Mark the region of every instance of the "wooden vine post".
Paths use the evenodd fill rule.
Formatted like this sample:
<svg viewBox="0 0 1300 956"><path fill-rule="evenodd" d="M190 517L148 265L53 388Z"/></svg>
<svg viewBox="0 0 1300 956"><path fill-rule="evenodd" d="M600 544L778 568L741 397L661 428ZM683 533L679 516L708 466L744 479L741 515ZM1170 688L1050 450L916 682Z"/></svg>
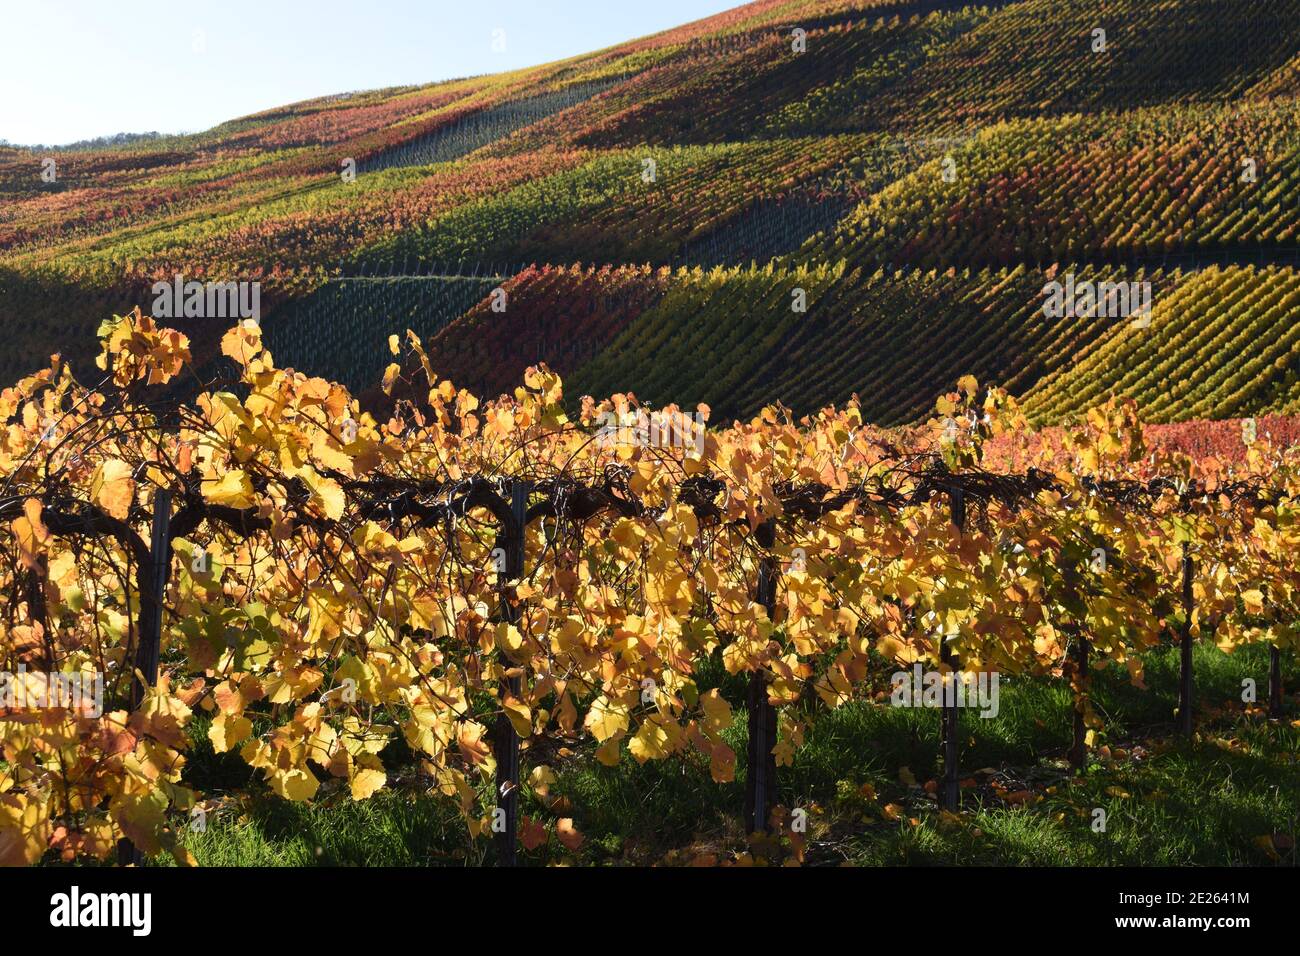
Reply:
<svg viewBox="0 0 1300 956"><path fill-rule="evenodd" d="M165 590L170 576L172 552L170 530L172 510L172 491L160 488L155 492L150 549L147 558L138 569L137 578L140 600L138 638L131 685L130 712L140 709L147 691L157 684ZM143 864L143 854L130 840L123 838L118 844L119 865Z"/></svg>
<svg viewBox="0 0 1300 956"><path fill-rule="evenodd" d="M940 641L940 660L947 668L941 714L941 739L943 758L943 776L941 790L941 802L944 809L955 812L959 805L959 743L960 725L955 682L959 679L956 669L956 659L947 641ZM952 522L960 533L964 530L966 514L964 489L952 488L949 493Z"/></svg>
<svg viewBox="0 0 1300 956"><path fill-rule="evenodd" d="M1182 604L1184 615L1180 630L1181 663L1179 688L1178 733L1189 738L1193 732L1193 649L1191 623L1194 608L1193 589L1193 560L1190 555L1188 545L1184 541L1181 566L1182 574Z"/></svg>
<svg viewBox="0 0 1300 956"><path fill-rule="evenodd" d="M1073 731L1072 742L1068 757L1071 768L1079 772L1085 767L1087 756L1087 738L1086 717L1089 687L1089 658L1090 646L1082 622L1075 622L1071 664L1071 678L1073 686ZM1064 579L1071 594L1081 599L1083 595L1079 593L1079 582L1076 566L1067 563L1063 568Z"/></svg>
<svg viewBox="0 0 1300 956"><path fill-rule="evenodd" d="M773 752L777 736L777 714L769 699L766 672L756 669L751 675L747 693L748 729L748 767L744 812L748 833L771 831L770 811L778 803L776 758ZM778 572L777 560L772 553L775 543L775 523L770 519L761 524L756 531L756 541L764 553L759 565L756 600L765 607L770 620L775 618Z"/></svg>
<svg viewBox="0 0 1300 956"><path fill-rule="evenodd" d="M1071 767L1080 772L1085 766L1087 758L1087 737L1086 716L1089 697L1089 662L1090 644L1081 626L1075 636L1075 652L1073 664L1074 679L1078 687L1074 704L1073 727L1073 738L1069 758Z"/></svg>
<svg viewBox="0 0 1300 956"><path fill-rule="evenodd" d="M520 778L520 739L504 709L497 719L496 776L497 812L494 816L494 832L497 845L499 866L517 866L518 801ZM525 532L530 484L516 480L512 485L510 518L504 537L504 581L501 593L501 616L505 623L518 627L523 617L523 609L516 595L515 585L524 577L525 553ZM505 694L520 700L524 683L519 675L507 678Z"/></svg>
<svg viewBox="0 0 1300 956"><path fill-rule="evenodd" d="M1271 646L1270 651L1269 696L1269 716L1275 718L1281 718L1283 714L1283 685L1281 663L1281 650L1276 646Z"/></svg>
<svg viewBox="0 0 1300 956"><path fill-rule="evenodd" d="M38 625L42 633L42 640L46 661L47 673L53 673L56 666L53 636L50 630L45 592L45 586L48 575L48 558L42 553L37 558L32 568L27 572L26 597L29 619L33 625Z"/></svg>

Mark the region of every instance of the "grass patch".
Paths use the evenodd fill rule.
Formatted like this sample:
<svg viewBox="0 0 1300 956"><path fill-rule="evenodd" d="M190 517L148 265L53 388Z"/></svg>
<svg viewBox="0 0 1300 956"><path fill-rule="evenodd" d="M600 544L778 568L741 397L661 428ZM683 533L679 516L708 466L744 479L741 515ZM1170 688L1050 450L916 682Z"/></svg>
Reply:
<svg viewBox="0 0 1300 956"><path fill-rule="evenodd" d="M973 710L962 713L963 810L956 816L939 812L932 790L939 771L938 711L860 702L819 714L791 766L780 768L781 800L809 813L803 859L808 864L1115 866L1170 865L1297 865L1295 838L1300 825L1300 732L1292 714L1279 723L1240 701L1243 678L1267 688L1267 650L1246 647L1229 656L1206 644L1195 651L1199 729L1193 742L1173 736L1179 658L1172 648L1146 656L1146 689L1134 688L1118 670L1095 672L1093 693L1107 726L1086 772L1073 777L1064 761L1071 721L1069 688L1063 681L1004 680L997 718L980 719ZM489 839L470 840L452 802L411 781L356 804L338 783L326 783L313 805L290 804L265 794L238 756L213 754L200 723L185 779L221 801L203 833L186 833L185 842L202 865L307 866L491 865L495 857ZM558 778L551 795L561 797L585 840L575 853L553 840L520 855L527 864L566 862L596 865L708 862L790 855L789 840L748 844L741 817L745 756L744 712L737 707L737 723L726 735L738 757L737 782L714 784L704 759L693 753L639 766L628 754L613 769L598 764L588 746L549 761ZM550 827L557 815L526 791L521 813ZM720 685L731 700L742 700L736 679L713 672L700 675L702 686ZM1096 831L1097 810L1105 813L1105 832ZM537 762L524 750L525 769Z"/></svg>

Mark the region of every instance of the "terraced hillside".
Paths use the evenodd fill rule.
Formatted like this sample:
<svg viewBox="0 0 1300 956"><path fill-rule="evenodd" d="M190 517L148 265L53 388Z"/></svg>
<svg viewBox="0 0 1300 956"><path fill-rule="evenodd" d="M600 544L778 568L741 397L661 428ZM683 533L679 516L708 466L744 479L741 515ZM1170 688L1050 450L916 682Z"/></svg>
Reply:
<svg viewBox="0 0 1300 956"><path fill-rule="evenodd" d="M444 375L487 393L511 387L527 364L548 361L580 392L630 391L650 402L708 403L718 415L745 415L776 399L801 412L859 393L865 412L883 424L913 421L962 373L1007 385L1041 421L1063 420L1112 393L1138 398L1153 421L1300 411L1297 280L1300 240L1300 0L1015 0L972 6L941 0L760 0L705 20L555 64L423 86L324 97L232 121L207 132L88 150L0 149L0 317L7 334L0 379L9 383L59 352L87 372L95 328L110 312L150 306L152 283L183 278L259 283L268 341L277 361L365 388L383 374L389 334L417 331ZM1045 313L1045 285L1064 280L1149 283L1153 310L1145 324L1090 309ZM169 321L190 334L200 357L213 355L226 320L198 315Z"/></svg>

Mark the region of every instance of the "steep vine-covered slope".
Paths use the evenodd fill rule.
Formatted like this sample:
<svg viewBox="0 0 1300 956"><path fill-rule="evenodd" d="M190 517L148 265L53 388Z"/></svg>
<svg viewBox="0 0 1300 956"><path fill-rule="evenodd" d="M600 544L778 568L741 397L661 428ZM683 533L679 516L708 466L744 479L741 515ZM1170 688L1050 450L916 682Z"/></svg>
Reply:
<svg viewBox="0 0 1300 956"><path fill-rule="evenodd" d="M634 392L657 403L706 401L725 414L745 414L774 399L803 411L859 393L868 414L883 424L914 420L963 372L1008 385L1042 421L1064 418L1110 393L1135 396L1156 420L1259 413L1295 408L1295 267L1300 256L1300 0L1005 0L977 5L940 0L758 0L713 17L554 64L421 86L327 96L234 120L203 133L75 149L0 149L0 321L7 332L0 377L11 382L59 351L81 371L90 369L92 332L108 314L151 305L153 283L188 279L258 283L271 351L280 362L363 387L385 368L388 335L418 331L448 375L486 391L508 387L527 363L545 360L571 373L573 387ZM1149 283L1153 321L1137 336L1121 315L1044 313L1045 286L1063 279ZM215 356L225 317L174 317L202 358Z"/></svg>

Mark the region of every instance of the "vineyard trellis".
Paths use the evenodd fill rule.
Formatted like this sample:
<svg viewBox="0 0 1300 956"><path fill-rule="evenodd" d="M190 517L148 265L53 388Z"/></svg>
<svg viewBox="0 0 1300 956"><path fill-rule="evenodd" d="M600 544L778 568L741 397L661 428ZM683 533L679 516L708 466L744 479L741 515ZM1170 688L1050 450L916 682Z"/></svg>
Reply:
<svg viewBox="0 0 1300 956"><path fill-rule="evenodd" d="M720 739L731 705L694 685L694 661L720 653L730 673L748 673L749 754L745 814L751 832L776 828L778 766L793 757L781 721L805 722L812 699L837 707L866 679L867 656L934 661L950 683L961 668L1047 674L1072 669L1075 765L1083 763L1092 716L1086 692L1090 650L1127 666L1176 621L1183 653L1179 729L1192 733L1191 645L1197 604L1212 630L1271 643L1270 711L1281 712L1281 651L1295 635L1258 626L1266 606L1292 607L1285 546L1294 526L1292 464L1256 449L1253 474L1227 476L1213 463L1147 460L1129 405L1101 409L1073 439L1074 471L989 472L981 464L982 441L1018 426L1012 399L968 380L940 401L933 448L906 451L862 423L853 407L792 423L773 408L752 422L710 432L699 458L636 430L627 396L585 405L580 423L567 420L556 375L533 368L516 396L485 406L424 368L428 398L401 400L389 423L376 423L337 385L272 368L255 326L232 329L222 350L241 367L246 396L206 392L190 405L162 407L149 396L187 364L183 339L137 314L106 324L103 383L85 390L62 369L34 376L4 394L10 422L0 520L11 531L0 582L9 594L5 659L43 659L50 671L100 642L99 665L131 681L123 712L68 715L79 763L56 774L46 762L57 721L5 734L5 772L28 785L19 819L35 818L17 852L104 853L111 834L125 863L162 848L184 855L164 812L196 799L181 785L183 728L191 704L211 701L213 745L240 751L282 797L309 800L320 785L308 761L348 781L357 800L384 784L379 753L395 719L440 791L459 800L472 835L483 831L471 776L492 771L497 811L491 818L501 863L516 861L524 738L578 731L578 705L606 763L639 721L628 745L636 760L663 758L691 744L708 756L714 779L730 780L735 757ZM947 698L942 709L943 806L958 808L958 708ZM1145 559L1168 535L1178 539L1174 569ZM613 433L592 428L611 414L624 416ZM1194 580L1193 548L1213 572ZM1182 473L1119 475L1137 465ZM188 670L195 680L174 694L169 685ZM1080 563L1101 541L1100 566ZM247 713L272 723L257 737ZM350 682L367 706L338 692Z"/></svg>

